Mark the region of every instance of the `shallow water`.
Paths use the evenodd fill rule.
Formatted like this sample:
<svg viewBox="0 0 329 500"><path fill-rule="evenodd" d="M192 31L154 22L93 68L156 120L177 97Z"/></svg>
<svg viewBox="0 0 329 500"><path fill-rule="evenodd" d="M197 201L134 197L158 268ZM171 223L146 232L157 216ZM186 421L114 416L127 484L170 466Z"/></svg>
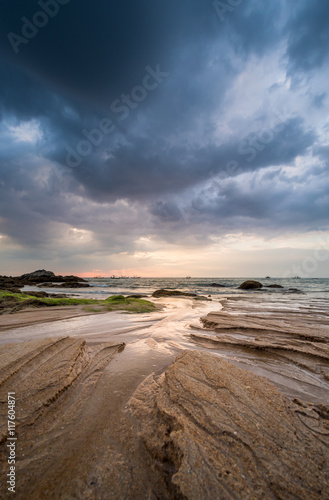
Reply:
<svg viewBox="0 0 329 500"><path fill-rule="evenodd" d="M109 370L120 374L122 380L134 379L140 381L154 371L163 370L183 349L196 349L209 351L230 361L236 365L269 379L281 390L290 396L314 402L329 402L329 384L322 372L305 362L302 355L295 359L287 352L250 349L238 343L247 340L255 340L255 334L244 331L245 318L259 320L267 319L283 326L297 320L304 324L316 321L319 332L328 332L328 303L322 298L313 298L308 306L304 296L295 298L291 296L252 293L236 296L228 295L214 298L213 302L201 302L186 298L173 298L151 299L164 307L161 311L138 315L115 312L81 317L13 329L0 334L0 343L17 342L47 337L59 337L68 336L85 338L89 344L112 342L124 342L126 347L109 366ZM235 327L242 327L229 334L236 341L236 345L227 344L213 345L208 341L203 342L202 336L206 334L215 337L219 335L204 329L199 319L214 311L223 311L227 317L235 320ZM327 361L323 361L326 370Z"/></svg>

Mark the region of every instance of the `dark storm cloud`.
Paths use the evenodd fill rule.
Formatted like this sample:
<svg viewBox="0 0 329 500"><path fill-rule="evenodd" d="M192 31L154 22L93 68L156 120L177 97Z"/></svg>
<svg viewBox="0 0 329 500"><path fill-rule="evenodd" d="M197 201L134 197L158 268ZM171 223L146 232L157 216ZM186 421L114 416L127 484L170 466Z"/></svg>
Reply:
<svg viewBox="0 0 329 500"><path fill-rule="evenodd" d="M306 1L296 3L292 10L292 14L287 23L284 31L288 36L287 56L289 60L289 71L292 76L296 70L307 73L322 65L328 59L329 37L329 3L322 0L313 0L312 2Z"/></svg>
<svg viewBox="0 0 329 500"><path fill-rule="evenodd" d="M91 104L102 106L141 81L147 65L154 66L160 63L165 71L174 72L180 62L186 64L186 82L190 76L196 76L193 70L197 70L198 54L205 55L213 41L223 42L222 51L226 51L225 44L232 45L237 52L243 51L246 57L253 53L262 53L275 39L278 30L272 20L280 11L280 2L270 4L263 8L260 3L251 0L240 5L234 14L228 15L224 23L220 23L212 1L188 0L181 2L170 0L166 2L119 0L96 4L83 0L71 0L59 8L57 15L49 19L44 27L38 28L38 32L24 43L18 45L16 55L7 33L23 36L22 30L28 21L33 24L33 15L43 10L38 1L4 0L1 7L1 52L4 58L14 63L60 92L66 92L73 99L79 98ZM194 66L181 55L193 47ZM217 53L217 60L224 58L224 54ZM207 64L206 56L200 64Z"/></svg>
<svg viewBox="0 0 329 500"><path fill-rule="evenodd" d="M111 159L103 161L98 157L92 157L73 171L73 176L84 186L86 191L93 199L112 200L119 198L125 198L142 200L157 197L162 194L177 193L185 189L208 179L212 175L223 173L230 175L236 175L243 172L253 171L268 166L291 163L299 155L303 155L316 139L313 131L304 131L302 118L292 118L278 126L279 130L262 129L244 138L237 138L233 141L221 146L210 144L203 146L192 145L170 146L170 143L152 136L147 139L136 138L131 141L117 144L111 151ZM227 166L231 161L236 161L237 167L227 171ZM123 170L120 165L125 165Z"/></svg>
<svg viewBox="0 0 329 500"><path fill-rule="evenodd" d="M318 131L307 123L305 113L291 113L269 130L261 126L246 112L252 132L245 134L233 129L228 137L216 138L217 122L232 103L226 96L252 60L271 56L284 41L287 45L287 68L290 73L314 71L324 63L327 53L326 2L298 2L245 0L221 20L211 0L169 0L165 2L122 0L107 2L91 2L84 0L62 1L57 13L25 43L19 44L17 55L7 35L11 32L22 36L23 17L31 21L41 8L38 1L4 0L1 4L1 24L0 109L5 141L0 150L0 179L1 231L22 243L41 246L60 237L60 223L95 231L106 248L134 247L131 241L139 233L164 235L170 241L172 231L181 234L184 226L196 234L203 228L203 239L220 225L243 224L239 218L248 217L250 221L266 220L268 227L299 222L302 214L311 221L321 220L327 207L322 188L316 182L317 162L307 188L293 188L291 182L266 169L275 166L293 166L297 158L310 153L325 155L326 149L316 149ZM111 103L142 83L148 68L158 67L169 76L122 120L111 111ZM74 170L66 165L67 146L74 149L85 137L82 131L96 129L104 117L112 120L115 128ZM191 205L191 193L203 190L199 186L224 173L230 182L215 201L198 213ZM14 140L7 128L35 120L43 135L34 142ZM102 215L106 203L112 204L123 199L130 205L128 213L121 205L110 217ZM285 93L285 81L274 76L269 94ZM326 98L325 92L313 90L313 105L321 110ZM240 184L240 175L249 173L254 177L247 192ZM272 182L278 185L268 193L263 188ZM227 169L231 161L237 162L237 169ZM245 97L240 95L240 105L243 110Z"/></svg>
<svg viewBox="0 0 329 500"><path fill-rule="evenodd" d="M24 24L22 17L33 21L33 15L42 9L37 1L30 1L28 5L22 0L14 2L4 1L2 8L2 52L6 58L13 60L33 74L43 78L58 89L85 100L103 105L105 101L113 99L118 94L136 84L144 75L145 65L155 65L160 63L169 70L180 42L186 37L190 39L204 37L218 28L213 23L214 14L211 2L186 1L177 3L172 0L167 2L119 0L95 4L85 0L73 0L61 6L57 15L53 18L26 44L19 45L18 54L14 54L12 45L7 38L9 31L20 35Z"/></svg>
<svg viewBox="0 0 329 500"><path fill-rule="evenodd" d="M225 183L214 186L204 193L202 209L192 211L188 217L193 217L194 224L207 231L216 224L219 232L233 230L254 230L257 220L257 228L261 229L262 234L281 233L316 230L324 230L328 226L329 200L328 194L329 186L328 173L326 169L312 170L294 176L288 175L281 169L276 169L269 172L260 172L255 176L232 179Z"/></svg>

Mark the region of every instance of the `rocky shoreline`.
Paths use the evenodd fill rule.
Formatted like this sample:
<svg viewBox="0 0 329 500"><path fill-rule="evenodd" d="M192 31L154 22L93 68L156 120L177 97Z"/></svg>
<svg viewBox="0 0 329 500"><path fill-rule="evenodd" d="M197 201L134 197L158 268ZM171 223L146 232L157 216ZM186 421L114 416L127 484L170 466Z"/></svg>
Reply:
<svg viewBox="0 0 329 500"><path fill-rule="evenodd" d="M60 287L72 288L83 287L88 287L90 286L86 280L77 276L72 275L68 276L56 275L51 271L41 270L15 277L9 276L0 276L0 290L6 290L18 293L23 286L35 286Z"/></svg>
<svg viewBox="0 0 329 500"><path fill-rule="evenodd" d="M0 440L1 474L6 475L6 394L15 390L17 411L16 429L18 438L19 478L16 496L20 499L83 498L89 500L104 498L190 500L287 498L314 499L328 498L329 460L329 316L318 308L286 308L292 302L285 294L279 294L265 305L256 285L256 293L239 294L222 300L222 310L216 311L216 302L201 301L207 298L175 290L158 290L152 294L154 304L168 307L141 318L131 317L90 316L81 322L82 306L69 307L65 317L70 321L36 326L38 316L41 322L61 319L62 312L53 307L2 315L3 329L0 350ZM202 315L202 324L192 326L189 313L194 310L194 320ZM35 297L45 297L46 292L36 291ZM177 327L177 317L181 324L181 332ZM127 299L117 296L117 303Z"/></svg>

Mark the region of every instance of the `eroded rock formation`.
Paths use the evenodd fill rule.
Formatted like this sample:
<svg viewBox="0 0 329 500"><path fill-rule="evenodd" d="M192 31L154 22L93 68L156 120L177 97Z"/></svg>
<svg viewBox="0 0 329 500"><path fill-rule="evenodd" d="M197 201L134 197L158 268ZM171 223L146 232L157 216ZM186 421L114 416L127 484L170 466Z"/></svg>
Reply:
<svg viewBox="0 0 329 500"><path fill-rule="evenodd" d="M299 498L304 499L328 498L327 484L329 479L328 469L329 422L327 409L292 402L281 394L275 387L264 379L242 370L215 356L195 351L186 351L159 377L150 376L135 394L130 403L132 413L139 422L140 434L148 451L154 461L154 467L165 475L169 493L167 498L180 498L202 500L242 498L249 499Z"/></svg>

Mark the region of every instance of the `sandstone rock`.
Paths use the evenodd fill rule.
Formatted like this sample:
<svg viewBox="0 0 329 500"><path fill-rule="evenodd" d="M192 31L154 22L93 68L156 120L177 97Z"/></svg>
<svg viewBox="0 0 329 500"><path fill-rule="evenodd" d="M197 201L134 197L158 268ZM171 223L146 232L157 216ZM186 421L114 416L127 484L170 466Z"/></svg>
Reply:
<svg viewBox="0 0 329 500"><path fill-rule="evenodd" d="M105 368L116 353L123 349L124 343L97 343L87 346L84 339L57 337L0 345L0 398L3 403L0 407L0 474L4 479L8 473L8 440L8 408L7 404L8 392L15 391L16 407L15 432L17 438L17 454L19 465L19 481L17 480L17 498L33 500L56 498L87 499L104 498L120 498L119 494L112 497L113 474L100 492L94 486L90 486L92 480L102 482L111 469L121 472L122 464L104 443L103 431L112 424L110 419L106 421L106 409L100 420L100 413L108 400L109 388L100 398L100 392L95 399L97 383ZM10 498L5 485L0 495L1 499ZM120 492L121 483L118 479L115 492ZM128 498L126 494L121 498Z"/></svg>
<svg viewBox="0 0 329 500"><path fill-rule="evenodd" d="M170 493L166 498L184 498L189 500L289 498L308 499L327 498L329 426L327 409L291 401L285 397L271 384L262 378L240 369L216 356L195 351L184 351L161 377L150 376L137 390L130 402L131 413L139 422L138 427L145 446L154 462L155 470L160 470L165 477Z"/></svg>
<svg viewBox="0 0 329 500"><path fill-rule="evenodd" d="M183 292L176 290L171 290L162 289L155 291L152 295L152 296L157 298L162 297L181 296L190 297L195 297L198 295L194 293Z"/></svg>
<svg viewBox="0 0 329 500"><path fill-rule="evenodd" d="M263 286L260 282L252 280L248 280L244 282L237 288L242 289L248 290L251 289L259 289L263 287Z"/></svg>

